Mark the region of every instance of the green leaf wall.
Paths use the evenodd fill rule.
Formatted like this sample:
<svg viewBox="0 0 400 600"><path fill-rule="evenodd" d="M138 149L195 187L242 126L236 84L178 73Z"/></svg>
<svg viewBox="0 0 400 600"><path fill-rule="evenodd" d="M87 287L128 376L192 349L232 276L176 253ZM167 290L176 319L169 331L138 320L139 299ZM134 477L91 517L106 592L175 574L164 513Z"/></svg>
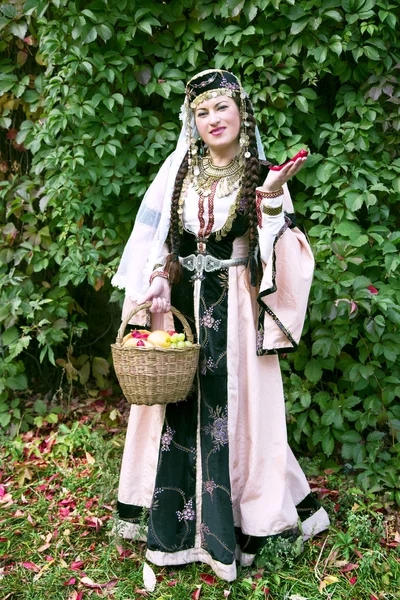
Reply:
<svg viewBox="0 0 400 600"><path fill-rule="evenodd" d="M2 239L0 253L2 279L0 321L3 331L16 326L32 352L41 351L50 362L65 354L65 344L74 322L86 320L79 312L81 294L90 289L111 296L110 279L116 268L143 194L162 161L173 150L179 130L178 116L186 80L197 71L212 67L231 69L239 75L255 106L259 125L268 158L280 164L305 146L312 152L306 166L291 187L301 227L307 232L317 263L307 322L299 352L282 360L291 443L297 451L317 453L357 466L366 481L379 487L383 474L373 466L378 459L393 469L399 446L400 335L399 224L400 161L399 156L400 55L398 3L369 0L258 0L139 2L28 1L1 5L0 27L6 32L0 90L3 101L0 125L9 130L11 111L3 105L20 96L29 109L17 124L17 142L25 147L32 161L30 171L4 174L0 189L4 200L1 212ZM25 360L26 343L11 341L3 355ZM27 49L35 60L36 72L16 64L16 54ZM24 35L36 38L38 45L25 47Z"/></svg>

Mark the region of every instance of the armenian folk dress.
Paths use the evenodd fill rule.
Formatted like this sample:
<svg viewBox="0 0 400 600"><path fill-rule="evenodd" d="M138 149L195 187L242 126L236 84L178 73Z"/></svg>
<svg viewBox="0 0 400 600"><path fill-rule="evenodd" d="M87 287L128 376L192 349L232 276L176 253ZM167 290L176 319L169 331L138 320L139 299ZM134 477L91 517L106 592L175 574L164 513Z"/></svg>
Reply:
<svg viewBox="0 0 400 600"><path fill-rule="evenodd" d="M192 257L192 270L184 267L182 281L172 288L171 304L186 316L201 345L200 363L194 389L186 401L168 405L132 406L123 457L118 498L118 509L122 535L127 538L145 537L147 541L147 559L157 565L175 565L198 561L208 564L219 577L228 581L236 579L236 558L243 565L250 565L255 555L271 536L297 538L300 532L304 539L326 528L329 522L327 515L311 495L309 485L287 442L284 400L278 353L295 351L301 334L313 272L313 257L305 237L296 226L290 197L286 187L283 200L286 212L271 218L259 212L259 244L264 267L259 293L249 286L243 257L248 255L248 222L241 205L240 188L229 173L224 177L223 168L219 176L211 177L206 193L188 179L184 184L179 205L181 217L181 258ZM218 260L237 260L238 264L207 271L197 259L199 255L208 255ZM155 186L165 186L165 176L160 173ZM266 175L265 169L260 175L260 186ZM170 315L165 321L165 328L170 327ZM181 324L176 321L174 326L178 332Z"/></svg>

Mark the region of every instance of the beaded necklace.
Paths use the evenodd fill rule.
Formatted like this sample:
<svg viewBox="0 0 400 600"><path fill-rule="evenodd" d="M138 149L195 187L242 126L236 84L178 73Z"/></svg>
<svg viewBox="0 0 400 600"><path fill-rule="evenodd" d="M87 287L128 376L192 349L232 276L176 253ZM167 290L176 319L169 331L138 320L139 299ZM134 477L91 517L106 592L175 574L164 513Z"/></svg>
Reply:
<svg viewBox="0 0 400 600"><path fill-rule="evenodd" d="M180 217L179 225L180 233L184 231L182 218L183 212L183 207L188 188L191 184L199 195L198 205L198 216L200 228L197 236L199 240L203 240L207 239L211 232L214 224L214 199L228 196L232 194L235 190L239 190L244 170L244 166L240 161L239 157L235 157L227 166L217 166L212 163L210 156L206 155L202 159L200 167L200 173L196 176L189 172L184 180L179 201L178 213ZM235 202L230 207L227 219L222 228L215 232L218 241L230 231L239 206L240 194L240 190L237 194ZM206 200L208 204L208 222L207 226L205 225L204 214L204 204Z"/></svg>

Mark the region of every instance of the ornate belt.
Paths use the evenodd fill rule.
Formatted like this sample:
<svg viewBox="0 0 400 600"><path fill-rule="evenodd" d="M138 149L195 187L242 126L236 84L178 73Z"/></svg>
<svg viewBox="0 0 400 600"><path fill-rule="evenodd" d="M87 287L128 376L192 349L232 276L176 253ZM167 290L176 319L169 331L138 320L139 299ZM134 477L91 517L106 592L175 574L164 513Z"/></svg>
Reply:
<svg viewBox="0 0 400 600"><path fill-rule="evenodd" d="M212 272L220 269L238 266L241 265L247 265L248 259L247 257L232 259L221 260L207 254L192 254L186 257L179 257L179 260L184 268L190 271L196 271L191 280L201 279L200 280L204 279L204 272Z"/></svg>

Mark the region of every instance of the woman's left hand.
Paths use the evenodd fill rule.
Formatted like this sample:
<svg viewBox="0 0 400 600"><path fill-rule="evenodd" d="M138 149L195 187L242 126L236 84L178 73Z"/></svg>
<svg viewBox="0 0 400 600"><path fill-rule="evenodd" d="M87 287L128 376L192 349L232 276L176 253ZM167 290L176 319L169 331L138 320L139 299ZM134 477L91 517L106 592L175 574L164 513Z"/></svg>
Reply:
<svg viewBox="0 0 400 600"><path fill-rule="evenodd" d="M269 192L273 192L279 190L285 183L299 172L305 164L307 157L302 158L298 158L295 162L290 162L286 165L279 171L270 170L261 188L264 191Z"/></svg>

